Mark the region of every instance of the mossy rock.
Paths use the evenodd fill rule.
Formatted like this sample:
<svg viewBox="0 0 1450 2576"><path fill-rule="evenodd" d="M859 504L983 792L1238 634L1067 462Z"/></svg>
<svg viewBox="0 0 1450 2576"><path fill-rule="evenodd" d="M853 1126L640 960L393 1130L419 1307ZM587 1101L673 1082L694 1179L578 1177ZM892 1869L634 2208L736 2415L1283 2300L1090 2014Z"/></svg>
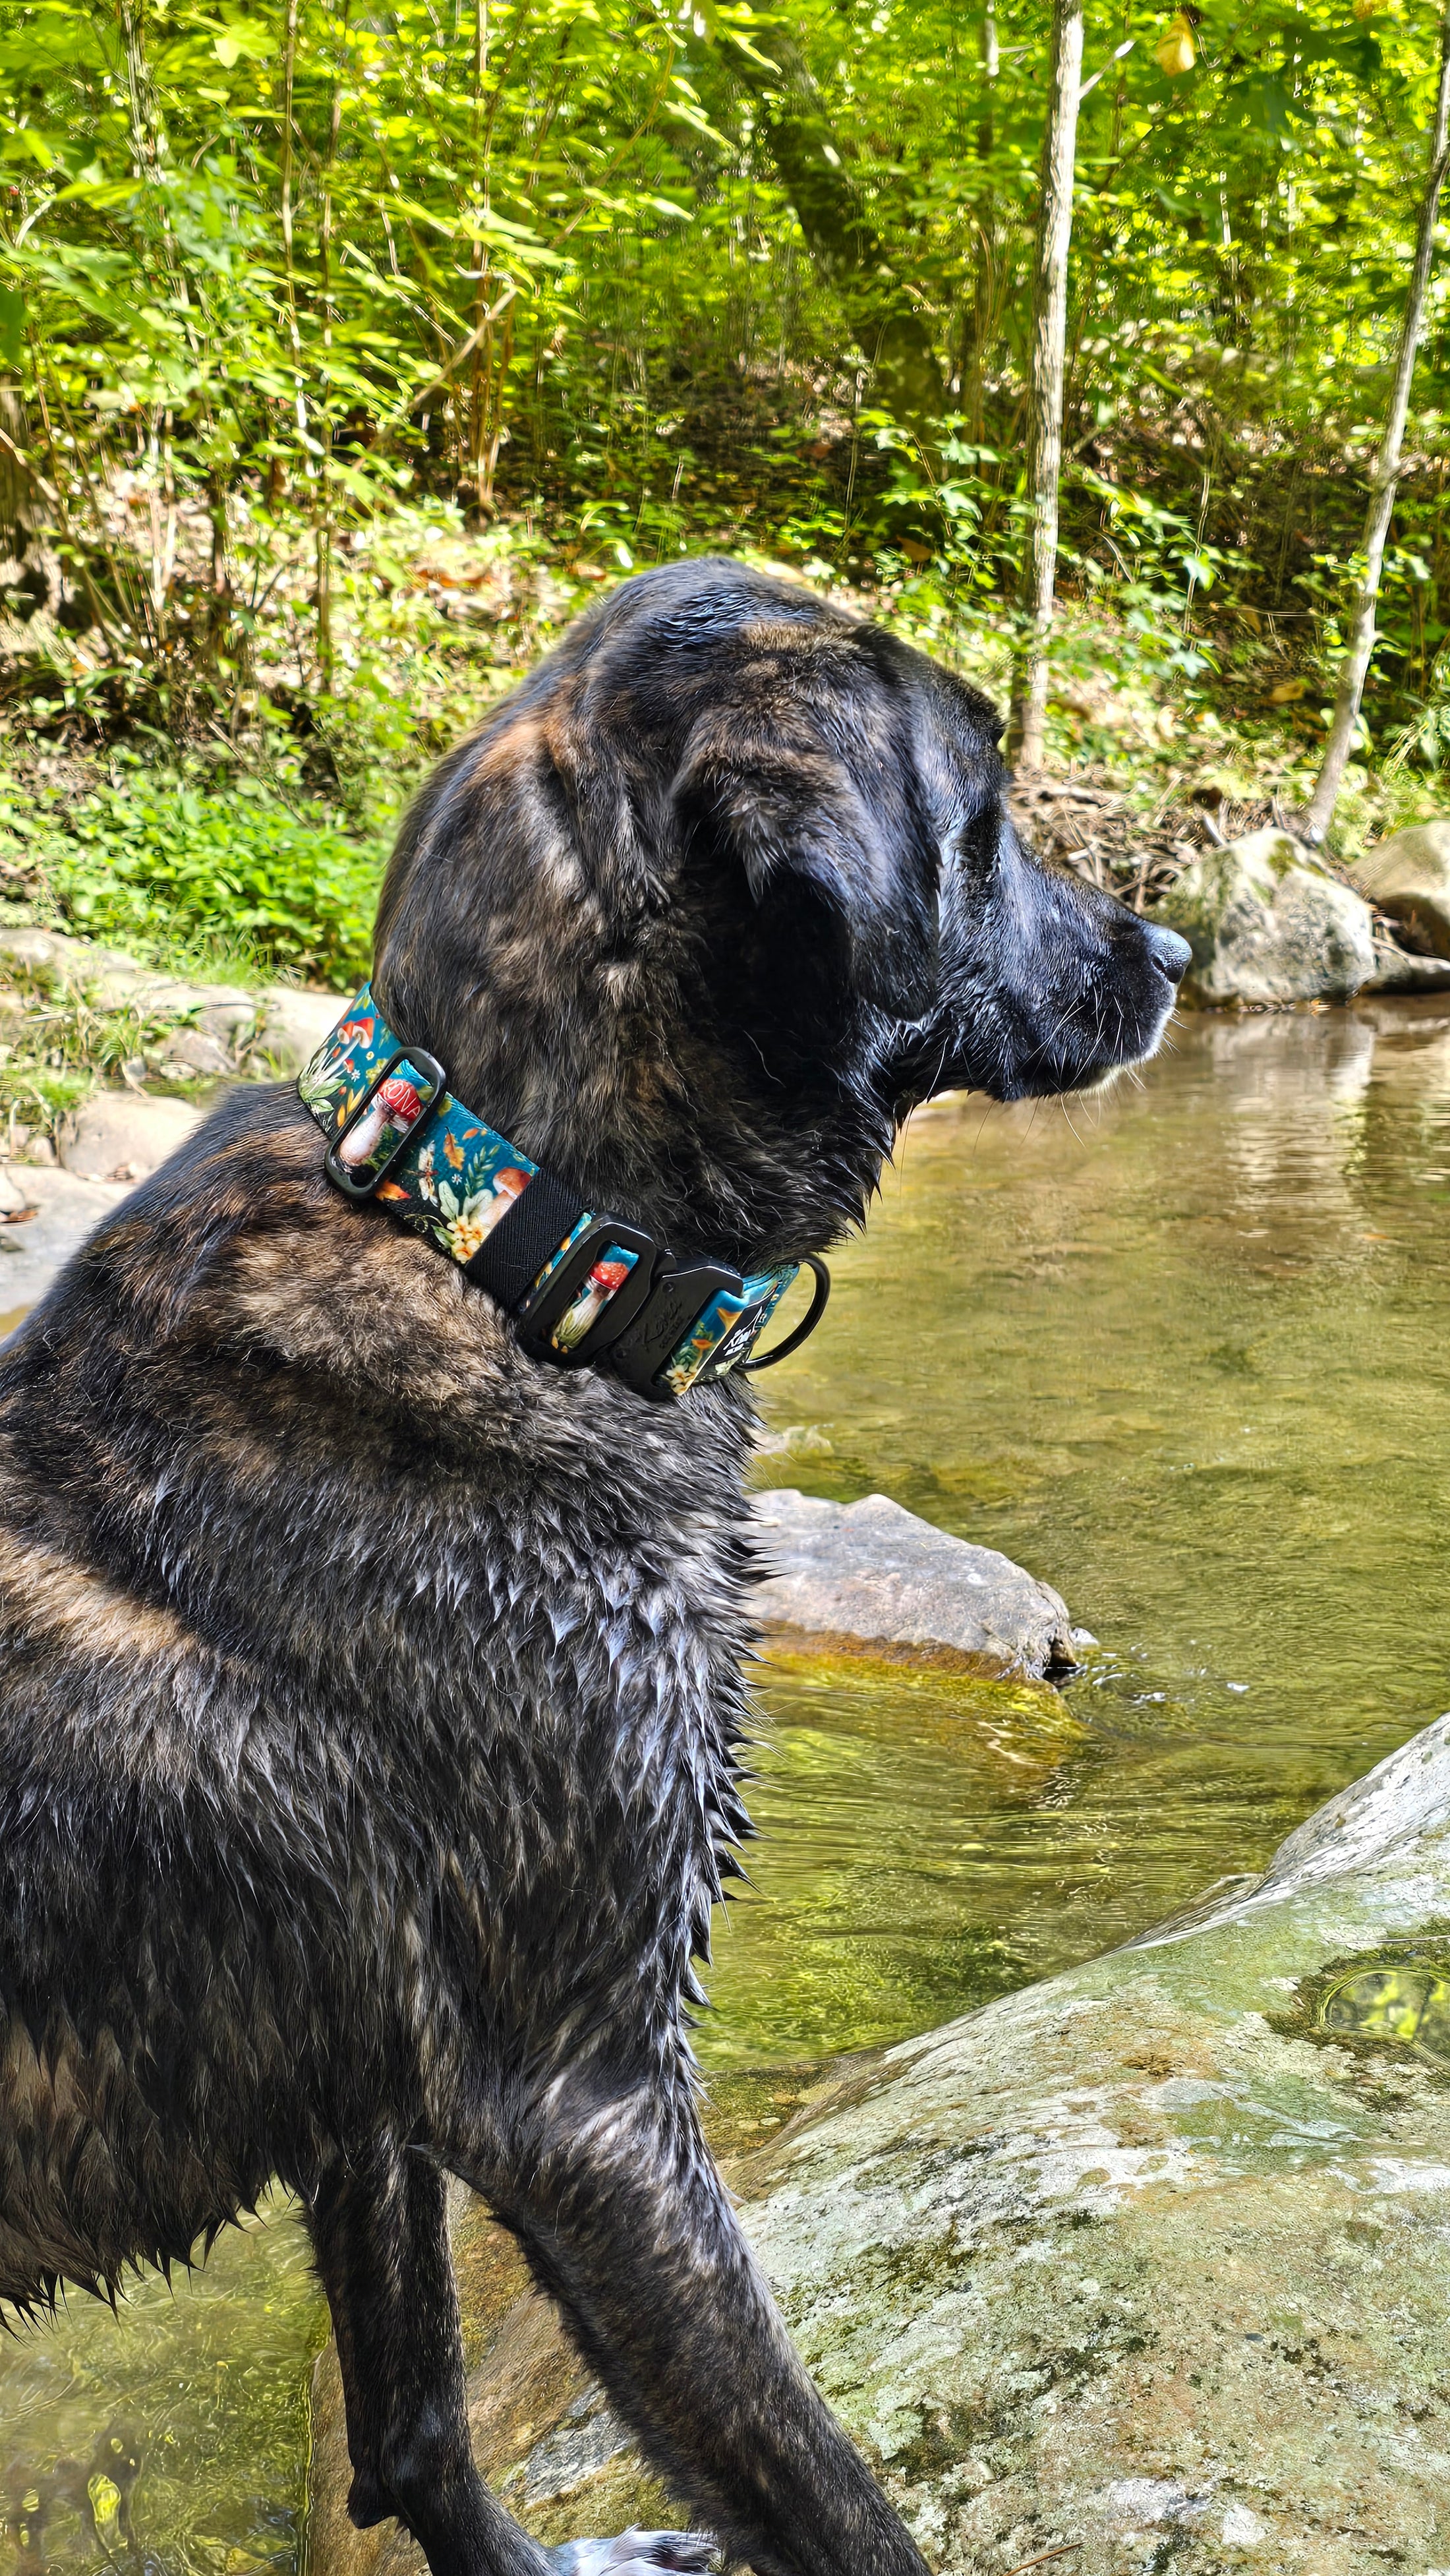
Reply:
<svg viewBox="0 0 1450 2576"><path fill-rule="evenodd" d="M1293 1835L1262 1880L1239 1881L1159 1933L901 2046L722 2094L719 2142L749 2231L808 2364L942 2576L997 2576L1056 2549L1073 2576L1119 2576L1128 2569L1211 2576L1249 2567L1330 2576L1450 2569L1450 2106L1444 2014L1450 1979L1450 1720L1440 1721ZM485 2324L472 2390L483 2465L542 2538L660 2517L663 2507L631 2453L606 2451L609 2430L547 2307L515 2279L502 2325ZM340 2540L334 2490L315 2487L312 2576L401 2563L402 2543ZM510 2288L494 2257L470 2271L471 2218L459 2229L466 2304L475 2317ZM574 2486L542 2497L549 2465L592 2460Z"/></svg>

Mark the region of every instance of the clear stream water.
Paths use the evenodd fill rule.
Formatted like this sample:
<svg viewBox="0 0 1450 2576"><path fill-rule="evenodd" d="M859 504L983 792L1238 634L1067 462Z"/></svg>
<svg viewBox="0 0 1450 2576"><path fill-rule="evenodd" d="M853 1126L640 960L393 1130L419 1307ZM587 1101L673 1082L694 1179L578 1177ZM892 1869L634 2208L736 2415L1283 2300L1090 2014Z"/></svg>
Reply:
<svg viewBox="0 0 1450 2576"><path fill-rule="evenodd" d="M1311 1807L1450 1705L1441 1605L1450 1437L1450 1014L1437 1004L1378 1004L1349 1013L1182 1022L1143 1078L1098 1101L1006 1111L951 1100L915 1121L865 1237L835 1263L836 1299L816 1341L763 1387L775 1440L768 1477L846 1500L879 1489L944 1526L1001 1548L1053 1582L1101 1644L1064 1696L866 1666L800 1664L767 1674L754 1796L753 1887L720 1932L699 2051L709 2066L815 2056L906 2034L1159 1920L1223 1873L1255 1869ZM305 2389L322 2322L295 2223L284 2214L223 2238L201 2276L144 2286L118 2319L79 2297L59 2323L0 2350L0 2471L12 2521L45 2530L16 2563L55 2570L143 2558L162 2576L234 2576L297 2565L305 2456Z"/></svg>
<svg viewBox="0 0 1450 2576"><path fill-rule="evenodd" d="M771 1477L845 1500L878 1489L943 1526L999 1548L1054 1584L1102 1645L1064 1700L1081 1733L1054 1749L1048 1724L998 1710L953 1720L940 1685L817 1671L774 1681L754 1812L765 1833L751 1867L757 1890L718 1942L705 2056L828 2051L896 2037L1126 1937L1177 1909L1218 1875L1257 1869L1303 1815L1450 1705L1443 1580L1450 1481L1450 1015L1443 1004L1392 1003L1327 1014L1183 1019L1152 1066L1103 1100L1000 1110L963 1098L915 1120L865 1236L836 1266L837 1297L816 1339L766 1387L774 1429L805 1434L768 1464Z"/></svg>

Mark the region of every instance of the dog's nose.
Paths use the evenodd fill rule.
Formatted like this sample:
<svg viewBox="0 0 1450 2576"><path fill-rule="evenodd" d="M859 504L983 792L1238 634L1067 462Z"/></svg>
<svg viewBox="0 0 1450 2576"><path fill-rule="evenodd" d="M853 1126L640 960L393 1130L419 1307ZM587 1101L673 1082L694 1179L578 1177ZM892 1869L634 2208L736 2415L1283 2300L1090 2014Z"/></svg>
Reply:
<svg viewBox="0 0 1450 2576"><path fill-rule="evenodd" d="M1175 986L1180 982L1191 961L1192 951L1188 942L1171 928L1144 921L1143 929L1153 961L1169 982Z"/></svg>

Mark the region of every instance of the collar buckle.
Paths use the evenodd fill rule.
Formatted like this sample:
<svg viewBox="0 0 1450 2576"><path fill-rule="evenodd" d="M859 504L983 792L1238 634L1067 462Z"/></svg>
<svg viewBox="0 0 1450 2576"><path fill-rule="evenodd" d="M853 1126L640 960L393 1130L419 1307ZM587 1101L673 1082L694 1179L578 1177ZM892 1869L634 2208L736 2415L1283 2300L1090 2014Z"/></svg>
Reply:
<svg viewBox="0 0 1450 2576"><path fill-rule="evenodd" d="M616 1342L611 1351L611 1367L631 1388L654 1400L668 1400L677 1390L663 1382L662 1372L715 1298L722 1293L738 1298L744 1287L739 1272L709 1260L685 1263L665 1254L656 1273L648 1300L633 1327Z"/></svg>
<svg viewBox="0 0 1450 2576"><path fill-rule="evenodd" d="M399 1047L370 1080L360 1100L344 1119L325 1157L325 1173L345 1196L355 1202L369 1201L384 1182L446 1091L446 1073L440 1062L424 1049Z"/></svg>

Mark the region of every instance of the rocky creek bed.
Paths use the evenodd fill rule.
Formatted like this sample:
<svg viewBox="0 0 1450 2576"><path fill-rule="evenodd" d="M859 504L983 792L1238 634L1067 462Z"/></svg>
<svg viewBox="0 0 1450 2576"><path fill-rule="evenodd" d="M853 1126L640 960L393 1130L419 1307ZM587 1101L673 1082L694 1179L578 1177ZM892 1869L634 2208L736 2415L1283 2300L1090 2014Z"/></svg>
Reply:
<svg viewBox="0 0 1450 2576"><path fill-rule="evenodd" d="M1370 2576L1390 2566L1430 2576L1450 2559L1450 1717L1436 1723L1289 1837L1264 1876L1219 1891L1187 1920L920 2038L822 2070L781 2069L715 2084L709 2117L745 2221L804 2355L937 2569L986 2576L1055 2551L1084 2576L1146 2570L1304 2569L1306 2576ZM470 2417L480 2463L525 2524L545 2541L670 2519L669 2507L505 2239L476 2205L459 2203L456 2242L471 2356ZM412 2576L422 2560L394 2528L359 2535L345 2520L347 2467L335 2357L327 2350L315 2379L309 2561L314 2576Z"/></svg>

